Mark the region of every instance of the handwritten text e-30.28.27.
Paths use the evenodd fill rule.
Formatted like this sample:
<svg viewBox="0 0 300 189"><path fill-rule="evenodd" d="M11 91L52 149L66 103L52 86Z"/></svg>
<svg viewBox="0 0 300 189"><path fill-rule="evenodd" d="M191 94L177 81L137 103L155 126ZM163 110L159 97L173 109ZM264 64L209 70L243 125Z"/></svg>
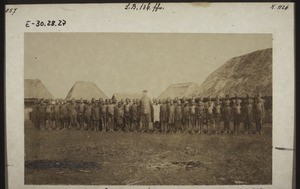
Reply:
<svg viewBox="0 0 300 189"><path fill-rule="evenodd" d="M61 26L65 26L67 22L66 21L66 20L61 19L63 20L51 20L43 21L39 20L33 21L26 21L25 27L50 27Z"/></svg>

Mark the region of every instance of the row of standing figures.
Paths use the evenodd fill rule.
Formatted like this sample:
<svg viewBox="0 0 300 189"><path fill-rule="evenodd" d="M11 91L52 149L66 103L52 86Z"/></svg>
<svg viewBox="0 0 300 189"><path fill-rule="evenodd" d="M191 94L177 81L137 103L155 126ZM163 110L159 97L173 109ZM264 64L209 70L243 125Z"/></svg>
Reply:
<svg viewBox="0 0 300 189"><path fill-rule="evenodd" d="M64 104L68 107L74 108L77 112L65 115L61 114L49 113L40 114L36 111L32 120L36 129L41 130L73 130L90 131L111 132L115 131L122 132L139 132L184 133L240 133L240 128L243 122L244 128L243 133L250 134L250 128L255 126L257 135L261 133L264 117L264 108L263 101L258 101L254 104L250 101L241 106L240 101L235 100L231 106L229 102L221 103L213 103L209 101L205 103L179 103L164 103L154 102L151 106L152 111L147 114L140 114L136 113L139 107L135 101L132 105L128 100L124 104L119 102L117 105L112 104L115 114L104 113L106 114L100 114L96 118L90 115L87 116L84 111L78 112L80 105L72 102ZM101 110L101 105L83 104L83 110L92 109L98 106Z"/></svg>
<svg viewBox="0 0 300 189"><path fill-rule="evenodd" d="M78 120L74 125L68 120L63 121L63 122L55 120L47 120L43 123L39 125L35 125L36 130L74 130L83 131L106 132L142 132L151 133L149 132L158 133L194 133L205 134L203 133L212 134L219 134L223 133L227 134L240 133L249 134L251 133L262 134L262 129L263 123L253 122L249 123L245 122L231 121L230 122L218 121L213 122L210 120L205 120L199 119L194 122L190 120L186 123L179 122L175 121L175 123L164 123L156 121L156 122L143 123L142 121L132 122L128 124L117 124L110 122L93 121L89 122L83 121ZM252 126L255 130L255 132L251 132Z"/></svg>

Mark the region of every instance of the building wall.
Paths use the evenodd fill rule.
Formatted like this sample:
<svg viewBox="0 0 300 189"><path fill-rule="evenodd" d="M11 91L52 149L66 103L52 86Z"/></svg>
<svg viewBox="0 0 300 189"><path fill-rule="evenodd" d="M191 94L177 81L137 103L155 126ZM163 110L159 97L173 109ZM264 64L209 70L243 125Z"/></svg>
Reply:
<svg viewBox="0 0 300 189"><path fill-rule="evenodd" d="M30 99L24 99L24 120L26 121L30 121L30 114L32 111L32 107L34 103L37 99L33 98L33 99L28 98Z"/></svg>
<svg viewBox="0 0 300 189"><path fill-rule="evenodd" d="M24 117L25 121L29 121L30 119L30 114L32 111L32 107L25 107L24 110Z"/></svg>

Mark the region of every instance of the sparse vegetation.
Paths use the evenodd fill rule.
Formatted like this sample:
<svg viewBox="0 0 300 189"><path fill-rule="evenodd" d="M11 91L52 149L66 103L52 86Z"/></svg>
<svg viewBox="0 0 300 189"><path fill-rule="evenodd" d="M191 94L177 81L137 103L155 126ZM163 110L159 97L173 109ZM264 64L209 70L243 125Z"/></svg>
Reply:
<svg viewBox="0 0 300 189"><path fill-rule="evenodd" d="M272 184L272 129L271 124L265 124L263 130L264 134L260 135L248 134L221 134L215 135L201 134L169 134L123 133L114 132L101 134L97 132L65 131L52 130L42 131L33 129L29 122L25 123L25 184L44 184L117 185L193 185L266 184Z"/></svg>

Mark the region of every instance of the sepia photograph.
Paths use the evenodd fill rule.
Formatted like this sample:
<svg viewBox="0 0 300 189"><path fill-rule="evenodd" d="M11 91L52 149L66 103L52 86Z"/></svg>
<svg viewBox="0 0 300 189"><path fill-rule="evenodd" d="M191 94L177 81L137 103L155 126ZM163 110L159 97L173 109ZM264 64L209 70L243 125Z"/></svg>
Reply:
<svg viewBox="0 0 300 189"><path fill-rule="evenodd" d="M212 33L94 32L24 32L24 185L31 185L209 185L272 185L273 138L273 33Z"/></svg>
<svg viewBox="0 0 300 189"><path fill-rule="evenodd" d="M5 147L6 189L38 189L67 188L78 189L179 188L190 189L211 188L276 189L295 188L296 175L295 130L295 61L294 4L282 2L266 3L129 3L74 4L13 4L5 6Z"/></svg>

